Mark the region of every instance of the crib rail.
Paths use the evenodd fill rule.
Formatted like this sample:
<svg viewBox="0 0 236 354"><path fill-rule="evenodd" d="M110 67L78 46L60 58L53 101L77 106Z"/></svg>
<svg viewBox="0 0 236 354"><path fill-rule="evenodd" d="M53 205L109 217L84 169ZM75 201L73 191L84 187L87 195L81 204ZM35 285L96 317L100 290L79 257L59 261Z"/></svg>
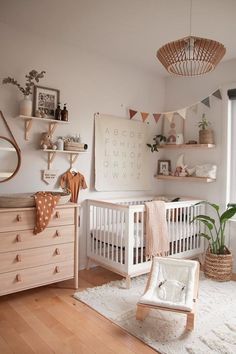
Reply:
<svg viewBox="0 0 236 354"><path fill-rule="evenodd" d="M139 274L147 272L150 267L150 263L145 254L146 222L146 208L144 202L151 200L145 197L145 200L140 199L136 200L124 200L113 203L109 201L88 200L87 251L88 257L121 274ZM199 235L201 231L201 226L199 221L190 222L194 216L198 215L204 212L204 205L195 205L197 200L189 200L189 201L166 203L166 216L169 238L169 255L172 257L191 258L203 252L203 241Z"/></svg>

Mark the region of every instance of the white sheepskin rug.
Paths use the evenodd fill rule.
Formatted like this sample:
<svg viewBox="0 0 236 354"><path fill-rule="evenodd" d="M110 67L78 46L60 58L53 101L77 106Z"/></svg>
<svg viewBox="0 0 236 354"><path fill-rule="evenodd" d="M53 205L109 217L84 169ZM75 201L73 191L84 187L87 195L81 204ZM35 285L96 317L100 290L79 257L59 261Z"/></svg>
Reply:
<svg viewBox="0 0 236 354"><path fill-rule="evenodd" d="M148 316L143 322L137 321L135 317L136 309L136 303L143 292L147 281L147 276L142 276L132 279L132 287L126 290L124 281L114 281L107 284L80 292L75 293L74 297L86 304L146 343L159 352L163 354L209 354L213 353L230 354L236 354L236 282L216 282L201 276L195 328L193 332L187 332L185 329L186 319L185 315L163 311L151 310Z"/></svg>

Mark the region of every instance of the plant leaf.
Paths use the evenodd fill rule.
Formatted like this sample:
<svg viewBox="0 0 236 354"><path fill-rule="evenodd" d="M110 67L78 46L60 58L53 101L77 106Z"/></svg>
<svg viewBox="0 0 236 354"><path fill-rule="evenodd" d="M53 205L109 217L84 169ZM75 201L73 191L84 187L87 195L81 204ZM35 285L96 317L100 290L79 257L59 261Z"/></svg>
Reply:
<svg viewBox="0 0 236 354"><path fill-rule="evenodd" d="M233 207L229 209L224 212L220 217L220 222L223 224L224 223L228 220L232 218L236 213L236 207Z"/></svg>
<svg viewBox="0 0 236 354"><path fill-rule="evenodd" d="M219 211L220 208L219 205L205 201L202 201L195 204L196 205L204 204L209 205L215 209L217 211Z"/></svg>
<svg viewBox="0 0 236 354"><path fill-rule="evenodd" d="M204 233L201 233L198 235L207 239L209 242L211 239L212 238L208 235Z"/></svg>
<svg viewBox="0 0 236 354"><path fill-rule="evenodd" d="M191 223L196 220L203 221L203 220L211 222L213 224L215 224L215 220L212 218L206 215L203 215L201 214L196 216L189 222Z"/></svg>

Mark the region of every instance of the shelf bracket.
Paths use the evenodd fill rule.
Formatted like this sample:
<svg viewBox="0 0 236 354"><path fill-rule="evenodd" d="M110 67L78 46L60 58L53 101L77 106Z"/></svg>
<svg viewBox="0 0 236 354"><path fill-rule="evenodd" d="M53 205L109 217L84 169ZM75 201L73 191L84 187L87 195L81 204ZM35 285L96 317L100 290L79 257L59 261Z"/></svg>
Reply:
<svg viewBox="0 0 236 354"><path fill-rule="evenodd" d="M70 167L71 169L73 165L76 161L78 157L78 154L76 154L70 153L69 155L70 163Z"/></svg>
<svg viewBox="0 0 236 354"><path fill-rule="evenodd" d="M51 136L54 132L57 126L57 123L50 123L49 126L49 130L48 131Z"/></svg>
<svg viewBox="0 0 236 354"><path fill-rule="evenodd" d="M29 120L25 120L25 140L28 141L29 139L29 132L32 126L32 119L27 119Z"/></svg>
<svg viewBox="0 0 236 354"><path fill-rule="evenodd" d="M51 165L55 157L55 152L48 152L48 169L50 170Z"/></svg>

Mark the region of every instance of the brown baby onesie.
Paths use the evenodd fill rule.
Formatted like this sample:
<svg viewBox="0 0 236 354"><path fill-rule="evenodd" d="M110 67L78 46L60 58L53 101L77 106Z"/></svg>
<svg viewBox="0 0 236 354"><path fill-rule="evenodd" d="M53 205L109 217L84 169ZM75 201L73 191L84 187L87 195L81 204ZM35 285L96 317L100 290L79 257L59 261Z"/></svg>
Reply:
<svg viewBox="0 0 236 354"><path fill-rule="evenodd" d="M60 183L60 184L63 189L65 188L69 189L71 193L71 197L70 201L76 203L77 203L79 192L80 189L86 189L87 187L87 185L84 176L78 172L77 173L73 175L69 169L61 178Z"/></svg>

